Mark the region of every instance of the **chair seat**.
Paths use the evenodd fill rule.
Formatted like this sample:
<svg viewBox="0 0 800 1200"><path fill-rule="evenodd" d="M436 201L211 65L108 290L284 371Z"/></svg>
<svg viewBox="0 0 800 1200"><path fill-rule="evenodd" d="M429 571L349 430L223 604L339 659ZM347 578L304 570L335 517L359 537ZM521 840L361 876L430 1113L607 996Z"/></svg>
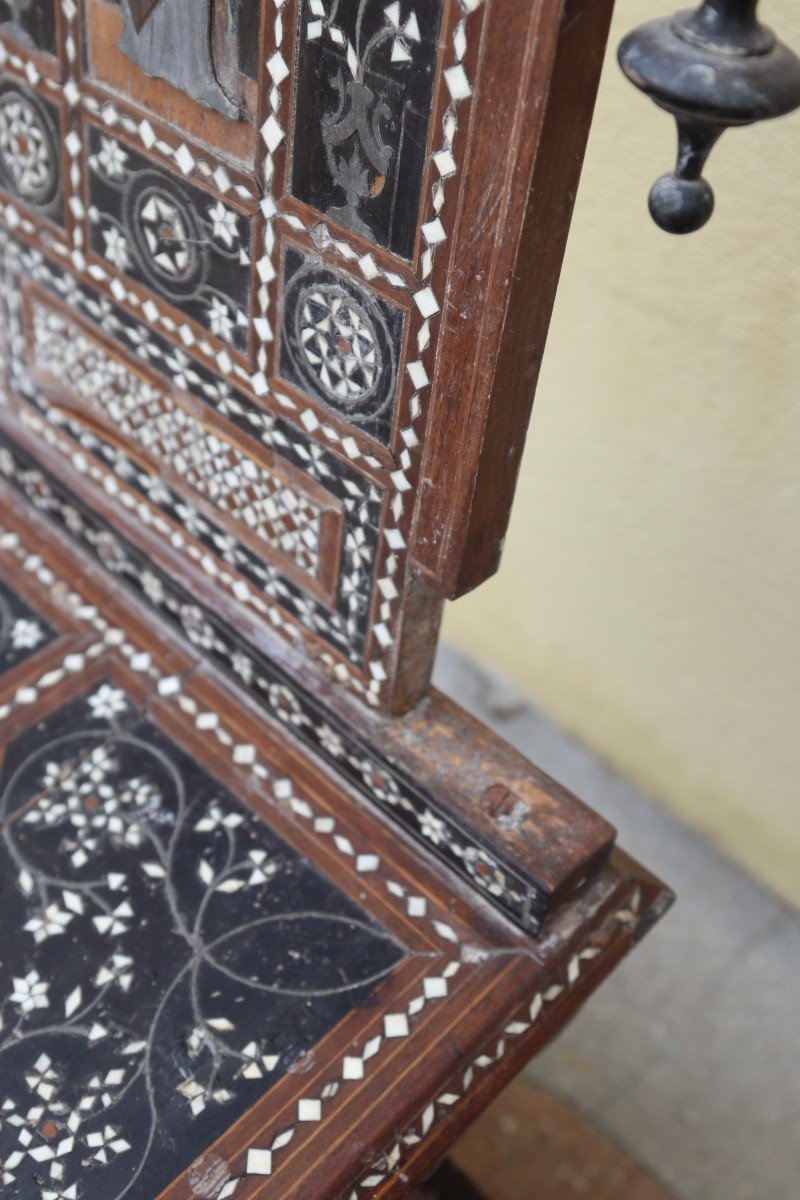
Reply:
<svg viewBox="0 0 800 1200"><path fill-rule="evenodd" d="M186 641L120 591L3 487L0 541L0 721L3 842L0 848L1 1148L4 1194L22 1200L251 1196L328 1198L399 1195L429 1172L461 1129L554 1033L663 908L665 891L618 853L578 898L557 908L534 940L409 837L282 725L257 708Z"/></svg>

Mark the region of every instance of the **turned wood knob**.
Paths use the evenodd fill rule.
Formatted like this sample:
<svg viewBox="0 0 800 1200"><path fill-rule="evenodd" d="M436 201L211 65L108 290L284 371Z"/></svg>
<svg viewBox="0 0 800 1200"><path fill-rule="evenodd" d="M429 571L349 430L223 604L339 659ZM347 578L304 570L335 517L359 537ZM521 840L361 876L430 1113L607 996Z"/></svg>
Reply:
<svg viewBox="0 0 800 1200"><path fill-rule="evenodd" d="M675 168L657 180L650 191L649 206L653 219L665 231L678 234L692 232L708 222L714 207L714 194L702 171L714 144L726 128L784 115L800 106L800 59L757 19L757 0L706 0L698 8L646 23L632 31L621 43L618 58L626 78L676 118L679 148Z"/></svg>

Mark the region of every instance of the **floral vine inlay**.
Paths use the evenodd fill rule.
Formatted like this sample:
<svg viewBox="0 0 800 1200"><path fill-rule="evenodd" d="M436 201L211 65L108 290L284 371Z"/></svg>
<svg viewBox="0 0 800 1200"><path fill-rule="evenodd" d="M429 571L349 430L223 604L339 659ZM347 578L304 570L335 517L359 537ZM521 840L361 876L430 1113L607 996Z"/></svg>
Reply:
<svg viewBox="0 0 800 1200"><path fill-rule="evenodd" d="M137 710L122 689L105 680L7 746L0 786L0 886L0 1070L4 1083L0 1112L0 1180L6 1189L43 1200L121 1200L154 1196L303 1056L400 961L405 951Z"/></svg>

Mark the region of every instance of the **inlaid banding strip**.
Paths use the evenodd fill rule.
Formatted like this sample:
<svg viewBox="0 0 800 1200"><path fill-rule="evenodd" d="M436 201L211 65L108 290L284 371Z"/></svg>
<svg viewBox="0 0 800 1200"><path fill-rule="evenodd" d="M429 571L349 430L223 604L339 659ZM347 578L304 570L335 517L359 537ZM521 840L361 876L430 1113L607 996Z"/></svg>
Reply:
<svg viewBox="0 0 800 1200"><path fill-rule="evenodd" d="M68 409L70 417L90 426L103 439L125 438L129 455L145 469L186 490L187 486L228 520L230 528L261 552L268 548L305 575L313 578L328 592L336 583L333 556L325 551L341 539L342 507L313 483L271 461L272 455L244 452L235 434L195 413L190 399L177 396L106 345L60 308L34 294L27 305L27 358L32 377L48 396Z"/></svg>

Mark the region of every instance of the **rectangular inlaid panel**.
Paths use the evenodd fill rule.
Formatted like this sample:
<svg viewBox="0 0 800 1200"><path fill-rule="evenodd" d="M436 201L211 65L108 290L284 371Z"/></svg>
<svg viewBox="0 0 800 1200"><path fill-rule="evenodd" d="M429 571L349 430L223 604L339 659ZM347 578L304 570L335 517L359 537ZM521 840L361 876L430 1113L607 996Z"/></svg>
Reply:
<svg viewBox="0 0 800 1200"><path fill-rule="evenodd" d="M110 433L121 434L146 456L152 477L188 486L233 520L237 533L263 552L275 551L300 571L319 581L325 592L335 586L338 565L333 551L341 541L341 515L332 499L300 474L281 473L268 459L240 449L223 427L210 425L178 399L113 352L65 313L40 296L30 302L27 315L29 333L28 364L33 378L48 394L79 401L83 408L110 423Z"/></svg>
<svg viewBox="0 0 800 1200"><path fill-rule="evenodd" d="M371 296L345 276L322 265L319 260L287 245L283 260L284 315L281 325L279 371L282 382L291 382L301 392L310 394L334 414L383 443L390 441L396 404L405 314L379 296Z"/></svg>
<svg viewBox="0 0 800 1200"><path fill-rule="evenodd" d="M143 499L154 512L146 527L159 529L172 555L178 548L202 578L274 628L279 613L328 643L335 652L358 664L363 654L369 614L369 598L376 565L381 491L354 469L314 443L282 417L267 414L243 394L221 386L215 375L174 351L165 339L133 322L126 313L25 247L9 240L3 253L9 284L5 295L12 405L17 395L26 401L20 415L36 442L49 444L85 481L96 483L104 497L123 494L123 487L137 497L138 527L146 515ZM131 436L120 439L116 420L85 419L98 400L91 386L79 403L64 404L64 363L57 364L58 387L52 373L38 382L29 366L32 324L21 299L24 294L78 325L106 370L142 381L145 389L166 404L169 424L191 418L224 444L248 447L245 457L258 464L257 487L264 489L269 479L280 479L285 500L297 494L303 507L320 514L318 574L300 569L292 558L256 535L248 522L221 526L219 502L207 509L198 493L189 491L171 461L164 472ZM306 557L305 544L284 524L272 529L290 537L286 545ZM302 534L316 542L317 528L303 525ZM103 402L103 411L120 400L114 394ZM48 359L57 352L58 339L46 349ZM128 389L125 404L130 422L131 397ZM225 568L212 570L210 554ZM158 526L161 513L171 526ZM67 302L74 316L65 317ZM77 342L67 350L71 359Z"/></svg>
<svg viewBox="0 0 800 1200"><path fill-rule="evenodd" d="M259 96L261 18L264 7L260 0L240 0L234 5L225 0L97 0L83 0L86 17L85 40L89 77L101 91L125 92L136 104L157 114L189 136L207 141L226 156L231 156L252 167L256 155Z"/></svg>
<svg viewBox="0 0 800 1200"><path fill-rule="evenodd" d="M56 0L0 0L0 35L4 35L24 47L34 47L50 54L56 54Z"/></svg>
<svg viewBox="0 0 800 1200"><path fill-rule="evenodd" d="M423 0L422 4L399 0L389 4L360 0L303 0L298 5L297 109L303 118L296 122L292 151L291 188L294 195L338 223L405 258L410 258L414 249L425 159L442 5L442 0Z"/></svg>
<svg viewBox="0 0 800 1200"><path fill-rule="evenodd" d="M153 290L215 336L242 352L247 349L250 324L250 279L252 222L224 201L186 183L154 165L151 160L114 137L93 126L88 127L88 193L91 248L115 269Z"/></svg>
<svg viewBox="0 0 800 1200"><path fill-rule="evenodd" d="M38 214L59 225L63 225L64 213L60 158L64 131L59 107L48 97L36 92L20 80L0 73L0 188L30 207Z"/></svg>

